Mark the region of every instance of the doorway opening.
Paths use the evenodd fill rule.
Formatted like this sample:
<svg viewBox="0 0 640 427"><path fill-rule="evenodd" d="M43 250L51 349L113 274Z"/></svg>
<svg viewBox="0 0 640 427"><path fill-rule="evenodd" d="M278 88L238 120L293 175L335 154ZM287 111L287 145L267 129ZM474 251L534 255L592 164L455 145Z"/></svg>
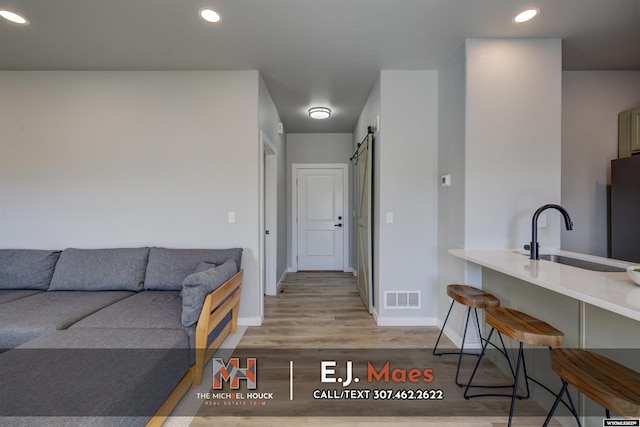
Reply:
<svg viewBox="0 0 640 427"><path fill-rule="evenodd" d="M259 262L260 266L259 271L263 272L260 278L262 295L277 295L277 289L276 269L277 261L277 149L265 133L260 131L261 144L260 181L261 181L260 202L260 231L261 235L260 244L260 253Z"/></svg>

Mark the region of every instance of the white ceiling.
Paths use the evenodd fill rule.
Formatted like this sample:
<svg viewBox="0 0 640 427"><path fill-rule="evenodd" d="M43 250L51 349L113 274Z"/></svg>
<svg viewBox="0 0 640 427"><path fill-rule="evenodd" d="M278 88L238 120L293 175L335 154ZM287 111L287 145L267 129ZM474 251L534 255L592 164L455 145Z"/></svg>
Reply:
<svg viewBox="0 0 640 427"><path fill-rule="evenodd" d="M15 11L29 19L31 25L22 27L0 20L0 70L219 70L258 69L262 74L288 132L351 132L380 69L436 69L468 37L563 38L563 70L640 70L640 0L0 0L0 8ZM328 105L335 112L328 121L316 121L308 118L305 110L314 105ZM516 12L530 6L540 7L542 13L530 23L516 24L511 21ZM199 17L198 11L207 5L222 13L223 21L218 24L208 24Z"/></svg>

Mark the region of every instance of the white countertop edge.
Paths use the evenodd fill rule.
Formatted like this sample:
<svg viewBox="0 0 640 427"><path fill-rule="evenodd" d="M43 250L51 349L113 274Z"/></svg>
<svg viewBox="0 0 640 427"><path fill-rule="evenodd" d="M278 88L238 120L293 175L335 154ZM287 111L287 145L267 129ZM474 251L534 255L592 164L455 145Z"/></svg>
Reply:
<svg viewBox="0 0 640 427"><path fill-rule="evenodd" d="M449 249L448 253L454 256L553 291L635 320L640 321L640 286L635 285L626 273L611 273L590 271L543 260L537 261L530 260L526 255L526 251L518 250L483 250ZM544 249L540 253L548 253L566 256L625 268L633 263L626 262L576 253L568 251ZM537 268L537 275L532 274L532 268Z"/></svg>

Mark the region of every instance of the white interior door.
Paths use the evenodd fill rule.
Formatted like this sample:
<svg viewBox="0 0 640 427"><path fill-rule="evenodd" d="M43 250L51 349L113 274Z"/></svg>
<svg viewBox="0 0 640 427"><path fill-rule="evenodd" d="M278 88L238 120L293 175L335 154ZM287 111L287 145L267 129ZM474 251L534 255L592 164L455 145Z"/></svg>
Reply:
<svg viewBox="0 0 640 427"><path fill-rule="evenodd" d="M297 266L298 270L336 270L343 271L344 267L345 207L345 172L343 168L299 168L297 172Z"/></svg>

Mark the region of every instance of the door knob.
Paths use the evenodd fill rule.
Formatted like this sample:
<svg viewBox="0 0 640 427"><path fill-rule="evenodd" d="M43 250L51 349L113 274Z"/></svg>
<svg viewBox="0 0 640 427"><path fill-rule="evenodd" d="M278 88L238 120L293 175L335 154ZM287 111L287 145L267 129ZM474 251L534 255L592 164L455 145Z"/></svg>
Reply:
<svg viewBox="0 0 640 427"><path fill-rule="evenodd" d="M342 226L341 222L340 224L335 224L336 227L342 227Z"/></svg>

